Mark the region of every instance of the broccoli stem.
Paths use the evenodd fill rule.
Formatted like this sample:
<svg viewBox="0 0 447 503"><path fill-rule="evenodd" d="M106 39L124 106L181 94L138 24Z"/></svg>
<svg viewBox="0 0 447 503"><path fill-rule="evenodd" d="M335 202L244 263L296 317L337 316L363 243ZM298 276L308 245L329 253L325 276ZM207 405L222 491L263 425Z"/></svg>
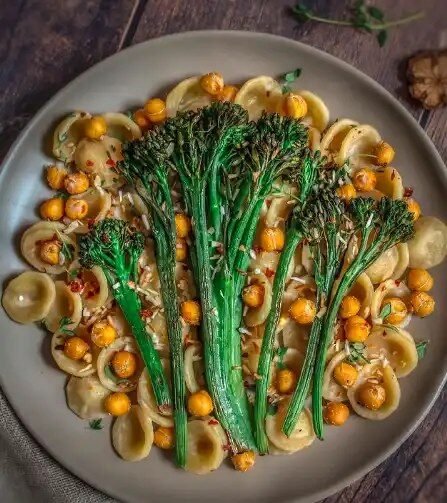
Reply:
<svg viewBox="0 0 447 503"><path fill-rule="evenodd" d="M267 398L268 388L271 377L271 365L273 358L273 352L277 325L281 314L281 309L283 293L286 281L288 269L296 249L302 238L302 234L293 227L287 231L285 245L280 257L274 280L272 292L272 305L266 322L257 372L259 377L256 383L256 389L254 415L255 419L255 436L259 452L262 454L268 453L268 440L265 430L265 422L267 411Z"/></svg>

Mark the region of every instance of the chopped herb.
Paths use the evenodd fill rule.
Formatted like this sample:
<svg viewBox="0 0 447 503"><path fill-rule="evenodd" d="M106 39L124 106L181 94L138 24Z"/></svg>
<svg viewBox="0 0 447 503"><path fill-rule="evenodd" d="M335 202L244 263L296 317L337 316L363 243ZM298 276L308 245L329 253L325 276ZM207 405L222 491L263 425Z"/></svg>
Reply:
<svg viewBox="0 0 447 503"><path fill-rule="evenodd" d="M291 91L290 84L291 84L297 80L301 74L302 70L298 68L294 70L286 73L280 76L280 79L279 79L282 84L282 93L285 94L290 92Z"/></svg>
<svg viewBox="0 0 447 503"><path fill-rule="evenodd" d="M71 244L64 241L62 241L61 250L61 252L64 257L66 261L70 262L73 260L74 250L74 246Z"/></svg>
<svg viewBox="0 0 447 503"><path fill-rule="evenodd" d="M80 270L75 268L68 271L69 278L72 279L78 277L79 273Z"/></svg>
<svg viewBox="0 0 447 503"><path fill-rule="evenodd" d="M286 366L284 363L284 358L286 353L288 349L288 347L280 347L276 349L277 359L277 363L276 365L279 370L286 368Z"/></svg>
<svg viewBox="0 0 447 503"><path fill-rule="evenodd" d="M125 115L132 120L133 120L133 115L134 115L132 110L128 110L124 112Z"/></svg>
<svg viewBox="0 0 447 503"><path fill-rule="evenodd" d="M59 331L69 337L73 336L75 335L74 331L68 328L67 327L73 323L72 319L64 316L60 319L59 324Z"/></svg>
<svg viewBox="0 0 447 503"><path fill-rule="evenodd" d="M97 418L90 421L89 420L89 425L91 429L95 430L99 430L103 429L102 419L101 418Z"/></svg>
<svg viewBox="0 0 447 503"><path fill-rule="evenodd" d="M55 195L56 198L59 198L64 200L68 199L69 195L69 194L63 191L57 191Z"/></svg>
<svg viewBox="0 0 447 503"><path fill-rule="evenodd" d="M267 409L267 414L270 415L275 415L277 411L278 407L277 404L275 404L269 403Z"/></svg>
<svg viewBox="0 0 447 503"><path fill-rule="evenodd" d="M350 355L346 359L347 362L354 364L362 362L367 363L371 363L365 356L365 344L358 342L354 343L349 343L349 347Z"/></svg>
<svg viewBox="0 0 447 503"><path fill-rule="evenodd" d="M110 363L104 367L104 372L105 376L117 384L125 384L125 385L129 384L129 380L124 378L119 378L113 371Z"/></svg>
<svg viewBox="0 0 447 503"><path fill-rule="evenodd" d="M58 139L59 143L62 143L66 141L68 137L68 136L67 132L63 132L63 133L58 135Z"/></svg>
<svg viewBox="0 0 447 503"><path fill-rule="evenodd" d="M391 305L390 303L387 303L382 309L379 315L379 319L380 318L383 320L390 315L392 310Z"/></svg>
<svg viewBox="0 0 447 503"><path fill-rule="evenodd" d="M427 350L428 341L423 341L416 343L416 348L418 356L418 359L420 359L424 358L425 355Z"/></svg>
<svg viewBox="0 0 447 503"><path fill-rule="evenodd" d="M399 327L398 329L396 326L388 324L383 324L384 327L391 330L395 331L396 333L400 333Z"/></svg>

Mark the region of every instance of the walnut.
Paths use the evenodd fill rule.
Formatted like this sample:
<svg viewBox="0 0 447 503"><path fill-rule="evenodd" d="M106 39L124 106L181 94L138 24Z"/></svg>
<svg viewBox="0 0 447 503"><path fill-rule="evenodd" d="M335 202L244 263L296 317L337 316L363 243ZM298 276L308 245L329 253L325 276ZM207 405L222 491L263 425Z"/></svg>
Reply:
<svg viewBox="0 0 447 503"><path fill-rule="evenodd" d="M409 87L409 91L412 97L420 101L425 109L431 109L447 105L447 50L441 51L430 51L417 54L408 60L407 76L410 83Z"/></svg>

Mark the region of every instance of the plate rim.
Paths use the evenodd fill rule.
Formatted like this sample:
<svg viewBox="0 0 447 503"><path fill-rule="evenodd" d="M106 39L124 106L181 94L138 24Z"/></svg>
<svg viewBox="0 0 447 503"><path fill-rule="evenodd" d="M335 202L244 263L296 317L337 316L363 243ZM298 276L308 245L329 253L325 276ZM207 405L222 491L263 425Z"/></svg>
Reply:
<svg viewBox="0 0 447 503"><path fill-rule="evenodd" d="M172 40L199 37L219 37L262 38L290 45L311 55L315 55L340 67L348 73L354 75L383 97L408 120L418 132L419 138L430 152L433 160L437 165L437 175L443 178L444 183L447 184L447 170L439 152L426 132L412 114L406 109L404 105L379 83L371 77L349 63L323 50L288 37L265 32L238 30L205 29L178 32L149 39L132 45L118 51L97 62L77 76L60 89L41 106L10 146L0 166L0 187L6 174L12 165L12 160L31 129L37 124L42 116L52 107L53 103L60 99L83 79L88 79L92 74L108 64L114 59L120 58L133 51L156 45L168 39ZM442 377L436 379L436 390L417 416L411 427L387 446L383 448L373 460L364 462L349 474L336 483L332 484L305 497L296 496L287 501L316 501L332 495L355 482L389 458L414 432L429 413L447 381L447 359L442 368ZM21 425L37 444L44 449L45 453L61 467L89 486L113 498L118 498L99 484L68 461L62 460L32 426L24 421L18 410L13 405L14 399L2 384L3 379L0 373L0 386L13 413Z"/></svg>

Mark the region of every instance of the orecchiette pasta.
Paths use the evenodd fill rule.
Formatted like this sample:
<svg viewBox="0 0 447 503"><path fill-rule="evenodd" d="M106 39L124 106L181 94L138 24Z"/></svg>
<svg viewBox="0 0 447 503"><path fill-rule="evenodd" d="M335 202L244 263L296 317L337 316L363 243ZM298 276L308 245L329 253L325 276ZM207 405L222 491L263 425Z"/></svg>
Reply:
<svg viewBox="0 0 447 503"><path fill-rule="evenodd" d="M249 327L257 326L263 323L266 319L270 310L271 305L272 293L272 289L271 284L268 279L263 273L259 273L251 276L252 283L256 283L263 286L264 291L263 302L259 307L253 308L249 308L247 312L244 317L245 324Z"/></svg>
<svg viewBox="0 0 447 503"><path fill-rule="evenodd" d="M222 440L222 432L217 431L222 428L216 420L214 425L207 420L194 419L188 422L188 451L185 469L190 472L197 474L204 474L217 469L225 458L226 454Z"/></svg>
<svg viewBox="0 0 447 503"><path fill-rule="evenodd" d="M277 81L270 77L265 76L261 76L249 80L245 82L238 92L235 98L235 103L241 105L248 111L249 117L251 120L255 120L259 118L264 110L272 112L275 111L279 102L282 97L281 87Z"/></svg>
<svg viewBox="0 0 447 503"><path fill-rule="evenodd" d="M51 341L51 353L55 362L60 369L68 374L82 378L95 374L96 370L94 362L88 362L84 359L78 360L74 360L66 356L63 350L65 341L68 335L62 331L58 331L53 334Z"/></svg>
<svg viewBox="0 0 447 503"><path fill-rule="evenodd" d="M137 397L138 403L142 408L146 409L149 416L153 422L161 426L168 427L173 426L172 414L166 415L161 414L157 406L150 379L146 369L141 374L138 384L137 393ZM165 371L168 371L169 367L169 361L163 360ZM167 372L168 376L169 372Z"/></svg>
<svg viewBox="0 0 447 503"><path fill-rule="evenodd" d="M447 227L443 222L435 217L428 216L424 216L415 221L415 236L408 242L409 258L409 266L412 268L418 268L429 269L439 264L445 259L447 252Z"/></svg>
<svg viewBox="0 0 447 503"><path fill-rule="evenodd" d="M64 281L57 281L54 283L55 287L55 298L47 314L44 319L45 326L49 331L54 333L60 328L61 320L64 319L69 320L66 324L66 328L71 329L75 328L80 322L82 314L82 301L80 295L69 288Z"/></svg>
<svg viewBox="0 0 447 503"><path fill-rule="evenodd" d="M361 167L366 164L374 164L372 157L374 156L374 149L381 139L380 135L376 129L368 125L360 125L354 127L347 133L342 142L336 160L337 164L341 166L346 162L349 161L350 168L354 171L359 167Z"/></svg>
<svg viewBox="0 0 447 503"><path fill-rule="evenodd" d="M104 404L104 400L111 392L102 385L96 376L92 375L85 377L77 377L73 375L69 380L66 387L66 395L68 407L78 416L83 419L91 419L105 415Z"/></svg>
<svg viewBox="0 0 447 503"><path fill-rule="evenodd" d="M374 324L381 324L383 321L380 316L383 302L386 298L395 297L401 298L405 302L409 296L410 292L405 283L397 280L387 280L379 285L374 292L371 303L371 318ZM396 326L403 327L407 326L411 319L411 313L407 313L404 319L399 323L395 323Z"/></svg>
<svg viewBox="0 0 447 503"><path fill-rule="evenodd" d="M320 148L322 155L328 156L331 159L337 154L340 149L343 140L352 128L358 125L358 122L347 118L345 119L340 119L334 122L323 134L321 140Z"/></svg>
<svg viewBox="0 0 447 503"><path fill-rule="evenodd" d="M330 401L338 402L342 402L347 400L347 392L345 388L336 382L333 376L334 369L342 362L346 359L347 355L344 351L340 351L333 356L327 365L325 371L323 379L323 398Z"/></svg>
<svg viewBox="0 0 447 503"><path fill-rule="evenodd" d="M179 112L198 109L206 106L211 103L211 96L204 91L200 84L200 77L196 76L183 80L172 89L168 94L166 100L166 109L168 117L173 117Z"/></svg>
<svg viewBox="0 0 447 503"><path fill-rule="evenodd" d="M185 371L185 382L189 392L194 393L203 388L204 382L204 368L200 351L200 347L196 344L191 344L185 351L184 359Z"/></svg>
<svg viewBox="0 0 447 503"><path fill-rule="evenodd" d="M300 90L295 93L299 95L306 101L307 107L307 113L303 119L303 122L317 129L318 131L323 132L327 125L329 121L329 111L323 100L315 94L307 90Z"/></svg>
<svg viewBox="0 0 447 503"><path fill-rule="evenodd" d="M78 142L80 141L83 136L85 121L91 117L87 112L73 112L64 119L62 121L57 127L54 132L53 139L53 155L58 159L66 163L71 162Z"/></svg>

